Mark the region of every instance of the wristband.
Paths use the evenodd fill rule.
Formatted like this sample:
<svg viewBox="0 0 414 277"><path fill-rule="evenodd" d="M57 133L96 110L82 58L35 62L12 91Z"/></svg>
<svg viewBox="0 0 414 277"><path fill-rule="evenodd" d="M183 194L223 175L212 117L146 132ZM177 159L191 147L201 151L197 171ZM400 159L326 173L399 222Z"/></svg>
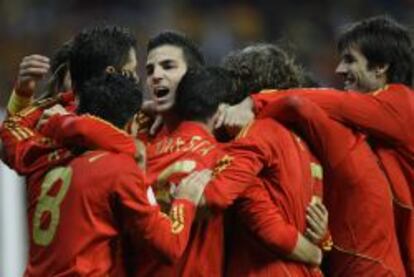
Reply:
<svg viewBox="0 0 414 277"><path fill-rule="evenodd" d="M24 96L20 95L15 91L17 90L13 90L12 94L8 102L7 109L8 113L12 115L16 113L29 106L32 101L32 96Z"/></svg>

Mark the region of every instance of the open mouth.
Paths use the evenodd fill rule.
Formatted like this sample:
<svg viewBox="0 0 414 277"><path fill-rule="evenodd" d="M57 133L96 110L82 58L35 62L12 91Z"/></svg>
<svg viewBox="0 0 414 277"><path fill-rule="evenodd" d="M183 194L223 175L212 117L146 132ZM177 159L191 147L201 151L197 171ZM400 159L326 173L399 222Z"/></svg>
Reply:
<svg viewBox="0 0 414 277"><path fill-rule="evenodd" d="M344 83L345 87L349 87L353 85L354 84L356 80L353 76L347 75L344 79Z"/></svg>
<svg viewBox="0 0 414 277"><path fill-rule="evenodd" d="M169 89L167 88L156 88L154 91L154 93L157 98L161 98L165 96L169 93Z"/></svg>

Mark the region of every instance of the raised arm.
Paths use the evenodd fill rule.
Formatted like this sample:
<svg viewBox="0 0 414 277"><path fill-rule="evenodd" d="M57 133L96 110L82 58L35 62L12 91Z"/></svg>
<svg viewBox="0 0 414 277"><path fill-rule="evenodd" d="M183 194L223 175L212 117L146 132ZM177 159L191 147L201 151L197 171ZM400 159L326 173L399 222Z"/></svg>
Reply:
<svg viewBox="0 0 414 277"><path fill-rule="evenodd" d="M252 184L256 183L256 176L268 161L265 148L266 148L265 144L260 144L260 142L252 138L240 138L228 145L225 149L227 154L222 157L217 163L215 170L215 177L210 184L206 187L204 195L205 200L208 207L213 210L222 210L228 207Z"/></svg>
<svg viewBox="0 0 414 277"><path fill-rule="evenodd" d="M52 99L30 107L6 119L3 123L0 129L0 135L3 146L3 161L20 174L27 175L32 173L40 169L55 165L67 160L71 157L70 152L60 147L51 140L47 138L35 130L35 126L41 115L45 107L56 104L57 100Z"/></svg>
<svg viewBox="0 0 414 277"><path fill-rule="evenodd" d="M329 118L324 111L311 101L299 96L285 96L267 106L261 113L259 117L272 117L281 122L288 125L293 123L299 128L307 142L311 145L314 152L327 168L332 170L340 163L341 163L354 146L360 137L354 135L352 131L339 123Z"/></svg>
<svg viewBox="0 0 414 277"><path fill-rule="evenodd" d="M369 135L386 141L390 143L399 145L403 144L407 145L411 136L410 124L406 123L411 121L412 113L409 107L412 103L411 91L407 88L401 85L389 85L384 89L371 94L365 94L354 92L347 92L330 89L294 89L282 91L272 91L268 93L261 93L253 95L251 99L246 101L258 114L267 105L287 95L285 94L300 96L312 101L325 111L331 118L363 131Z"/></svg>

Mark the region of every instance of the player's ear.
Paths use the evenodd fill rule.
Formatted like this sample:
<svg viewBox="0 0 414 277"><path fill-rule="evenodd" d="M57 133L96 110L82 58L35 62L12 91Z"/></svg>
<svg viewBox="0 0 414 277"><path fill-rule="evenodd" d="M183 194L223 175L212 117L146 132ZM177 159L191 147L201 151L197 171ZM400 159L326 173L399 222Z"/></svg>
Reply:
<svg viewBox="0 0 414 277"><path fill-rule="evenodd" d="M377 77L384 75L386 75L387 71L389 68L389 64L379 64L375 66L375 72L376 76L379 76Z"/></svg>
<svg viewBox="0 0 414 277"><path fill-rule="evenodd" d="M114 66L107 66L105 69L106 73L107 73L111 74L116 72L116 70Z"/></svg>

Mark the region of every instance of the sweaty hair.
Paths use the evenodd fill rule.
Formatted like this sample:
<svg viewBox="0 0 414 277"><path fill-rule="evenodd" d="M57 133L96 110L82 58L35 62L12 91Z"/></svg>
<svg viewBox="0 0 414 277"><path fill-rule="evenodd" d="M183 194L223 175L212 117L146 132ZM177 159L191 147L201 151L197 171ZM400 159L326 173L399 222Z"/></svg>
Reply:
<svg viewBox="0 0 414 277"><path fill-rule="evenodd" d="M78 91L79 103L77 110L78 115L87 113L101 118L122 129L125 125L140 108L142 103L142 93L135 79L131 77L127 77L118 73L104 73L103 75L91 79L82 86Z"/></svg>
<svg viewBox="0 0 414 277"><path fill-rule="evenodd" d="M205 63L204 57L201 52L198 46L189 38L185 35L181 33L174 31L164 31L151 38L150 39L147 45L147 54L152 50L161 46L170 45L175 46L182 49L184 58L186 62L188 67L196 68L195 67L203 66Z"/></svg>
<svg viewBox="0 0 414 277"><path fill-rule="evenodd" d="M202 67L200 68L190 68L181 80L177 88L177 94L174 108L182 120L186 120L206 122L216 113L219 105L227 100L228 96L226 89L228 82L225 75L222 74L222 69L214 67Z"/></svg>
<svg viewBox="0 0 414 277"><path fill-rule="evenodd" d="M98 26L89 29L85 29L74 38L70 59L70 71L73 85L75 90L81 87L83 83L92 78L103 74L107 66L114 66L116 70L120 70L127 61L129 56L130 50L136 48L136 41L134 37L128 29L117 26Z"/></svg>
<svg viewBox="0 0 414 277"><path fill-rule="evenodd" d="M272 44L256 44L231 53L224 58L223 67L228 70L232 78L232 89L234 98L231 104L237 104L252 93L256 93L264 89L284 89L297 87L301 87L303 83L302 69L295 64L293 59L287 53L277 46Z"/></svg>
<svg viewBox="0 0 414 277"><path fill-rule="evenodd" d="M388 64L387 77L387 83L402 83L411 86L412 82L413 67L412 44L408 30L391 18L384 16L378 16L359 21L347 27L339 37L337 45L338 52L341 53L351 47L356 47L364 55L368 62L369 67Z"/></svg>

